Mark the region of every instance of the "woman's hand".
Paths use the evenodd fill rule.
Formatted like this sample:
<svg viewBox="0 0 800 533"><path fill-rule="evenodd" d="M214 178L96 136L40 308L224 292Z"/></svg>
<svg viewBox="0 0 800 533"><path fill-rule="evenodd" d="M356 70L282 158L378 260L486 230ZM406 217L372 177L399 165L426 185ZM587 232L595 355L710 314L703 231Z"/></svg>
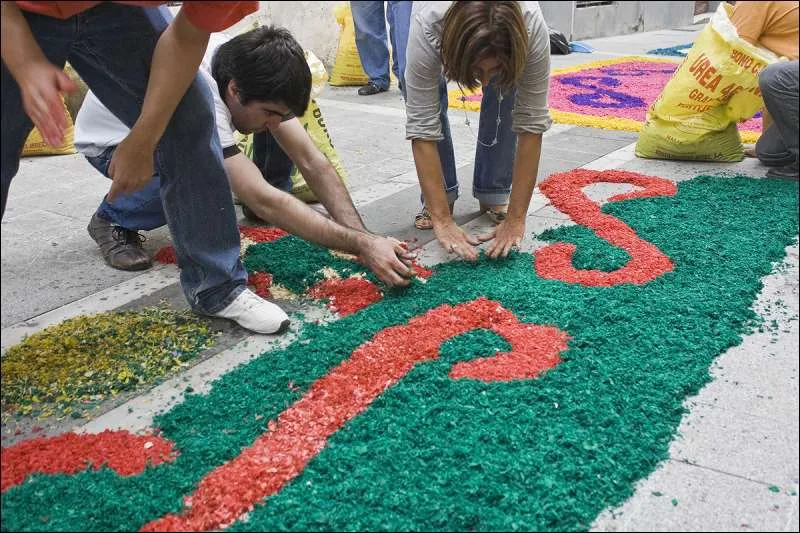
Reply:
<svg viewBox="0 0 800 533"><path fill-rule="evenodd" d="M77 91L77 85L60 69L48 61L43 59L28 65L20 72L17 81L20 88L24 110L40 133L45 142L54 147L60 146L63 142L67 124L64 105L59 93Z"/></svg>
<svg viewBox="0 0 800 533"><path fill-rule="evenodd" d="M454 253L465 260L475 261L478 256L475 246L479 244L478 239L462 230L451 218L446 221L442 222L433 221L433 228L437 238L442 247L450 253Z"/></svg>
<svg viewBox="0 0 800 533"><path fill-rule="evenodd" d="M488 257L494 259L500 257L506 258L511 250L518 250L524 234L525 228L525 221L524 217L508 217L503 221L489 233L480 237L480 242L493 241L487 247L485 252Z"/></svg>

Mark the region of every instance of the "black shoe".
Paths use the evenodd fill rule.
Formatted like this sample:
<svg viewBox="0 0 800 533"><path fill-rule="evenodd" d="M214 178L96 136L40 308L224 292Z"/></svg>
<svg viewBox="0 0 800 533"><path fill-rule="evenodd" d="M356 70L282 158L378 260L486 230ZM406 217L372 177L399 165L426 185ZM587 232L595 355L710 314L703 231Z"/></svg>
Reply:
<svg viewBox="0 0 800 533"><path fill-rule="evenodd" d="M784 166L770 168L766 173L766 177L771 178L789 178L798 179L799 172L798 169L798 163L793 164Z"/></svg>
<svg viewBox="0 0 800 533"><path fill-rule="evenodd" d="M152 266L152 261L147 252L142 246L145 237L137 232L121 227L101 218L95 212L87 228L88 232L98 245L105 260L109 266L120 270L133 271L145 270Z"/></svg>
<svg viewBox="0 0 800 533"><path fill-rule="evenodd" d="M383 92L385 92L389 89L385 88L381 88L371 82L359 88L358 94L364 96L377 94Z"/></svg>

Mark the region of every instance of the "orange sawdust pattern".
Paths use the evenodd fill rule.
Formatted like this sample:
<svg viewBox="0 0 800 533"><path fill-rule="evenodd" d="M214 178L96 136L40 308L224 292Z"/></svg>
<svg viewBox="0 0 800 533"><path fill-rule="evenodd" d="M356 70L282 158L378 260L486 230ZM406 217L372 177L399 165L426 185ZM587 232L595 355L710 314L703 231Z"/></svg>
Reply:
<svg viewBox="0 0 800 533"><path fill-rule="evenodd" d="M329 438L347 422L363 411L387 389L399 381L417 364L438 358L441 344L451 338L478 328L490 329L506 337L512 346L511 352L495 356L500 363L492 370L486 362L474 373L490 375L504 381L522 376L519 369L508 367L507 358L529 365L524 377L535 376L558 363L558 352L566 348L567 335L556 328L520 323L516 316L496 302L481 298L455 306L443 305L411 320L405 325L386 328L355 350L347 360L313 383L303 397L268 424L268 430L236 458L208 474L200 483L195 493L186 499L184 514L166 516L145 525L141 531L208 531L227 527L265 498L274 494L302 472L306 465L324 449ZM530 345L531 340L547 340L538 350ZM508 376L501 371L507 367L514 375ZM465 378L472 372L461 372Z"/></svg>
<svg viewBox="0 0 800 533"><path fill-rule="evenodd" d="M622 183L636 185L644 189L611 197L607 202L615 202L629 199L662 196L674 196L677 191L676 185L669 180L631 172L614 170L602 171L577 169L552 175L540 185L540 189L556 208L565 213L576 223L591 229L601 238L629 253L631 260L620 269L610 272L598 270L580 270L575 268L572 261L576 248L573 244L557 243L538 250L535 254L535 266L537 274L543 278L591 286L612 286L625 283L645 284L674 269L672 261L655 246L639 238L633 229L616 217L603 213L599 205L591 200L582 192L582 188L593 183Z"/></svg>
<svg viewBox="0 0 800 533"><path fill-rule="evenodd" d="M105 465L123 477L142 473L148 464L153 466L166 462L174 461L177 455L171 442L155 435L134 435L127 431L113 431L107 430L98 434L84 434L68 433L49 438L39 438L25 441L2 450L2 492L23 482L26 477L35 473L50 474L73 474L91 468L98 470Z"/></svg>

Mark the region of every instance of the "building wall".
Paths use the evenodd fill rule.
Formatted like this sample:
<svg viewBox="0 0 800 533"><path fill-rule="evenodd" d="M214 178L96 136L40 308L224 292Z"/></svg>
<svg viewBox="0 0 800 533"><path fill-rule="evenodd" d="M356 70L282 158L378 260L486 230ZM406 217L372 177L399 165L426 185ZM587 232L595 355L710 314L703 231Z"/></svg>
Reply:
<svg viewBox="0 0 800 533"><path fill-rule="evenodd" d="M666 1L617 1L610 5L574 9L575 1L541 1L540 6L548 25L562 32L570 40L586 39L685 26L692 23L694 10L694 0ZM259 11L225 32L234 35L246 29L256 19L262 23L270 23L285 27L290 30L304 48L312 50L323 62L330 72L338 46L339 28L334 15L335 7L344 2L336 1L297 1L267 2L261 1Z"/></svg>
<svg viewBox="0 0 800 533"><path fill-rule="evenodd" d="M693 22L694 0L687 1L620 1L607 5L578 8L573 8L576 2L558 1L539 2L548 25L562 32L570 40L586 39L627 34L660 29L666 29L689 25Z"/></svg>
<svg viewBox="0 0 800 533"><path fill-rule="evenodd" d="M260 11L266 7L266 15L274 24L285 27L291 31L294 36L303 47L312 51L325 65L329 72L335 60L335 55L337 50L340 30L334 15L334 8L344 2L326 1L286 1L282 2L260 2L261 6Z"/></svg>

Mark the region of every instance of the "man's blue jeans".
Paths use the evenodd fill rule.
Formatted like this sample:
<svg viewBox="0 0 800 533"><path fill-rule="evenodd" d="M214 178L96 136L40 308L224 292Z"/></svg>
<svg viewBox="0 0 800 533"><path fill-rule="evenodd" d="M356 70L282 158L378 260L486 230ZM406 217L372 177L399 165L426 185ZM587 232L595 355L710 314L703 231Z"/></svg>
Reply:
<svg viewBox="0 0 800 533"><path fill-rule="evenodd" d="M167 224L160 194L161 179L156 173L150 182L137 192L118 197L113 204L104 199L96 211L104 219L130 230L152 230ZM291 174L293 163L270 134L268 132L254 134L254 161L261 170L266 181L285 192L291 191L292 185ZM106 177L110 177L107 170L117 146L112 146L97 156L86 156L87 161Z"/></svg>
<svg viewBox="0 0 800 533"><path fill-rule="evenodd" d="M389 50L387 45L386 24L388 20L390 33L389 37L393 53L392 70L402 86L405 67L405 50L408 39L408 35L412 5L412 1L388 1L384 10L384 1L351 1L351 9L353 17L357 47L363 68L371 83L382 89L388 89L390 84L389 67Z"/></svg>
<svg viewBox="0 0 800 533"><path fill-rule="evenodd" d="M179 104L158 144L154 155L160 180L160 193L181 270L181 282L186 297L193 309L201 313L215 313L230 304L245 287L247 275L239 258L240 238L216 129L210 88L197 76ZM168 23L165 9L140 8L107 2L64 20L23 12L34 36L47 59L56 66L63 67L67 59L104 105L129 127L133 126L141 111L156 42ZM33 124L23 109L19 86L2 64L2 208L4 212L11 181L17 172L22 148Z"/></svg>

